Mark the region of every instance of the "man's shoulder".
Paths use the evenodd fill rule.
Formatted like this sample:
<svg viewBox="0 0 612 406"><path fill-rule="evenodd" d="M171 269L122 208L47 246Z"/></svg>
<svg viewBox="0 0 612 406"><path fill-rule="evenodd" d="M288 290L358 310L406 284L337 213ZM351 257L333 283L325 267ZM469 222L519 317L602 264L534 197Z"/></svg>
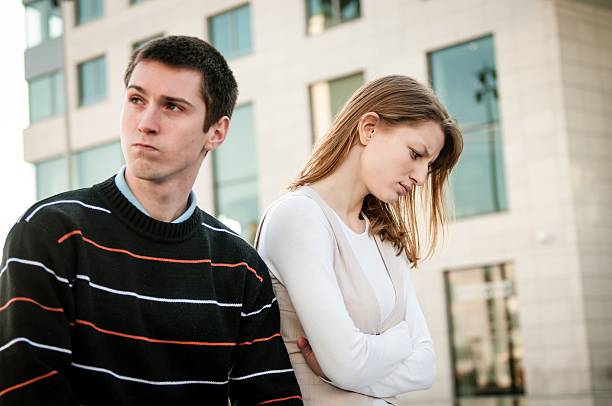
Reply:
<svg viewBox="0 0 612 406"><path fill-rule="evenodd" d="M225 247L235 251L240 254L246 255L250 257L257 254L256 250L236 232L221 221L203 210L199 209L202 214L202 232L208 235L211 241L213 241L214 245L222 245Z"/></svg>
<svg viewBox="0 0 612 406"><path fill-rule="evenodd" d="M63 192L44 199L37 202L28 208L18 221L23 221L33 223L47 224L51 222L62 221L62 219L70 219L75 220L91 214L110 214L110 210L105 205L91 187Z"/></svg>

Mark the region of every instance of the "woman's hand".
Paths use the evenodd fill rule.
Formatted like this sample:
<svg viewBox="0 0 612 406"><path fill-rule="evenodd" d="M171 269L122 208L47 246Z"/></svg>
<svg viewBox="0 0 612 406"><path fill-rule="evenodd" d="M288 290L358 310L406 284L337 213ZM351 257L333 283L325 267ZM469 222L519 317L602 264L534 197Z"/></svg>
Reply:
<svg viewBox="0 0 612 406"><path fill-rule="evenodd" d="M298 348L299 348L307 364L312 371L318 376L324 379L329 380L324 374L309 343L305 337L299 337L297 341Z"/></svg>

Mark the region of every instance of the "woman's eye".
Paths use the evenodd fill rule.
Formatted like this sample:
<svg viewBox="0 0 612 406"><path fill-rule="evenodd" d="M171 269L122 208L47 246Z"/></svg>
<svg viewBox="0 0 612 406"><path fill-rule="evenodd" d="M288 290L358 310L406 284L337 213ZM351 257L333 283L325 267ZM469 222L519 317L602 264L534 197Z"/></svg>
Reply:
<svg viewBox="0 0 612 406"><path fill-rule="evenodd" d="M133 96L129 98L129 100L130 102L135 104L140 102L140 98L136 96Z"/></svg>

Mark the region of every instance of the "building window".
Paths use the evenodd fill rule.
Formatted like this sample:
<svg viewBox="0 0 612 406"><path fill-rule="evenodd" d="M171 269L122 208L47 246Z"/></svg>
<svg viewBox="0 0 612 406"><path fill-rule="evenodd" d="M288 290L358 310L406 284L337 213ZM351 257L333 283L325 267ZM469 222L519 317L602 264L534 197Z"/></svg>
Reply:
<svg viewBox="0 0 612 406"><path fill-rule="evenodd" d="M256 143L252 104L246 104L236 108L232 116L230 130L226 140L220 148L215 150L213 162L216 205L216 210L218 218L248 241L253 243L258 222L258 209Z"/></svg>
<svg viewBox="0 0 612 406"><path fill-rule="evenodd" d="M329 129L333 120L353 93L364 83L364 76L362 72L331 80L316 82L310 86L311 116L313 135L313 143L315 143L323 137Z"/></svg>
<svg viewBox="0 0 612 406"><path fill-rule="evenodd" d="M84 106L96 103L106 98L106 68L105 57L104 56L82 63L78 65L79 89L79 105Z"/></svg>
<svg viewBox="0 0 612 406"><path fill-rule="evenodd" d="M29 117L31 123L60 114L64 111L64 100L63 75L61 71L57 71L52 73L33 78L28 81L29 103Z"/></svg>
<svg viewBox="0 0 612 406"><path fill-rule="evenodd" d="M26 5L26 40L28 48L33 47L45 41L61 36L63 32L63 25L59 6L55 5L53 1L49 0L41 0Z"/></svg>
<svg viewBox="0 0 612 406"><path fill-rule="evenodd" d="M496 68L492 36L488 36L483 38L433 52L429 54L429 62L431 81L435 91L443 103L458 121L464 133L464 151L451 179L457 218L505 210L507 206L498 101Z"/></svg>
<svg viewBox="0 0 612 406"><path fill-rule="evenodd" d="M124 163L120 142L119 141L80 151L74 154L72 161L73 168L74 184L76 188L88 187L92 185L100 182L115 174Z"/></svg>
<svg viewBox="0 0 612 406"><path fill-rule="evenodd" d="M489 395L523 394L525 385L524 380L523 348L520 331L518 312L518 303L515 287L514 268L510 263L476 268L448 271L444 273L448 307L450 339L453 365L455 392L458 398Z"/></svg>
<svg viewBox="0 0 612 406"><path fill-rule="evenodd" d="M102 17L104 14L104 7L103 0L76 0L76 21L77 25L83 24Z"/></svg>
<svg viewBox="0 0 612 406"><path fill-rule="evenodd" d="M118 141L111 143L76 152L71 157L71 164L74 188L81 188L88 187L105 180L117 172L124 163L120 142ZM69 188L66 170L65 157L60 157L40 162L35 164L36 172L36 182L37 196L38 200L51 196L64 191Z"/></svg>
<svg viewBox="0 0 612 406"><path fill-rule="evenodd" d="M160 33L142 40L138 41L133 43L132 47L132 51L134 51L140 48L146 44L146 43L155 39L161 38L165 35L162 33Z"/></svg>
<svg viewBox="0 0 612 406"><path fill-rule="evenodd" d="M35 164L36 180L36 185L37 201L54 195L58 193L66 191L68 187L65 159L64 157L60 157L40 162Z"/></svg>
<svg viewBox="0 0 612 406"><path fill-rule="evenodd" d="M329 28L343 23L360 18L360 0L306 0L307 24L307 32L311 35L320 33Z"/></svg>
<svg viewBox="0 0 612 406"><path fill-rule="evenodd" d="M209 18L209 38L212 44L227 58L232 58L251 53L251 33L250 10L250 4L236 8Z"/></svg>

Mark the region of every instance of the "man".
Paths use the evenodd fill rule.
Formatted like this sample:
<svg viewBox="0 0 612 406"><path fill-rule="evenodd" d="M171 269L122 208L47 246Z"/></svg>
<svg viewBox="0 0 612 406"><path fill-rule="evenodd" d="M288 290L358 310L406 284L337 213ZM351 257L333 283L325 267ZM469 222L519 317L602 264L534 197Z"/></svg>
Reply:
<svg viewBox="0 0 612 406"><path fill-rule="evenodd" d="M0 405L121 404L227 404L228 396L234 404L302 404L299 391L279 330L279 312L265 264L248 244L214 218L197 208L195 196L191 189L206 154L220 146L225 139L237 96L237 84L223 56L207 43L194 37L172 36L150 42L134 54L125 74L126 91L121 120L121 139L126 165L117 175L90 188L66 192L37 203L27 211L10 232L6 242L0 274Z"/></svg>

